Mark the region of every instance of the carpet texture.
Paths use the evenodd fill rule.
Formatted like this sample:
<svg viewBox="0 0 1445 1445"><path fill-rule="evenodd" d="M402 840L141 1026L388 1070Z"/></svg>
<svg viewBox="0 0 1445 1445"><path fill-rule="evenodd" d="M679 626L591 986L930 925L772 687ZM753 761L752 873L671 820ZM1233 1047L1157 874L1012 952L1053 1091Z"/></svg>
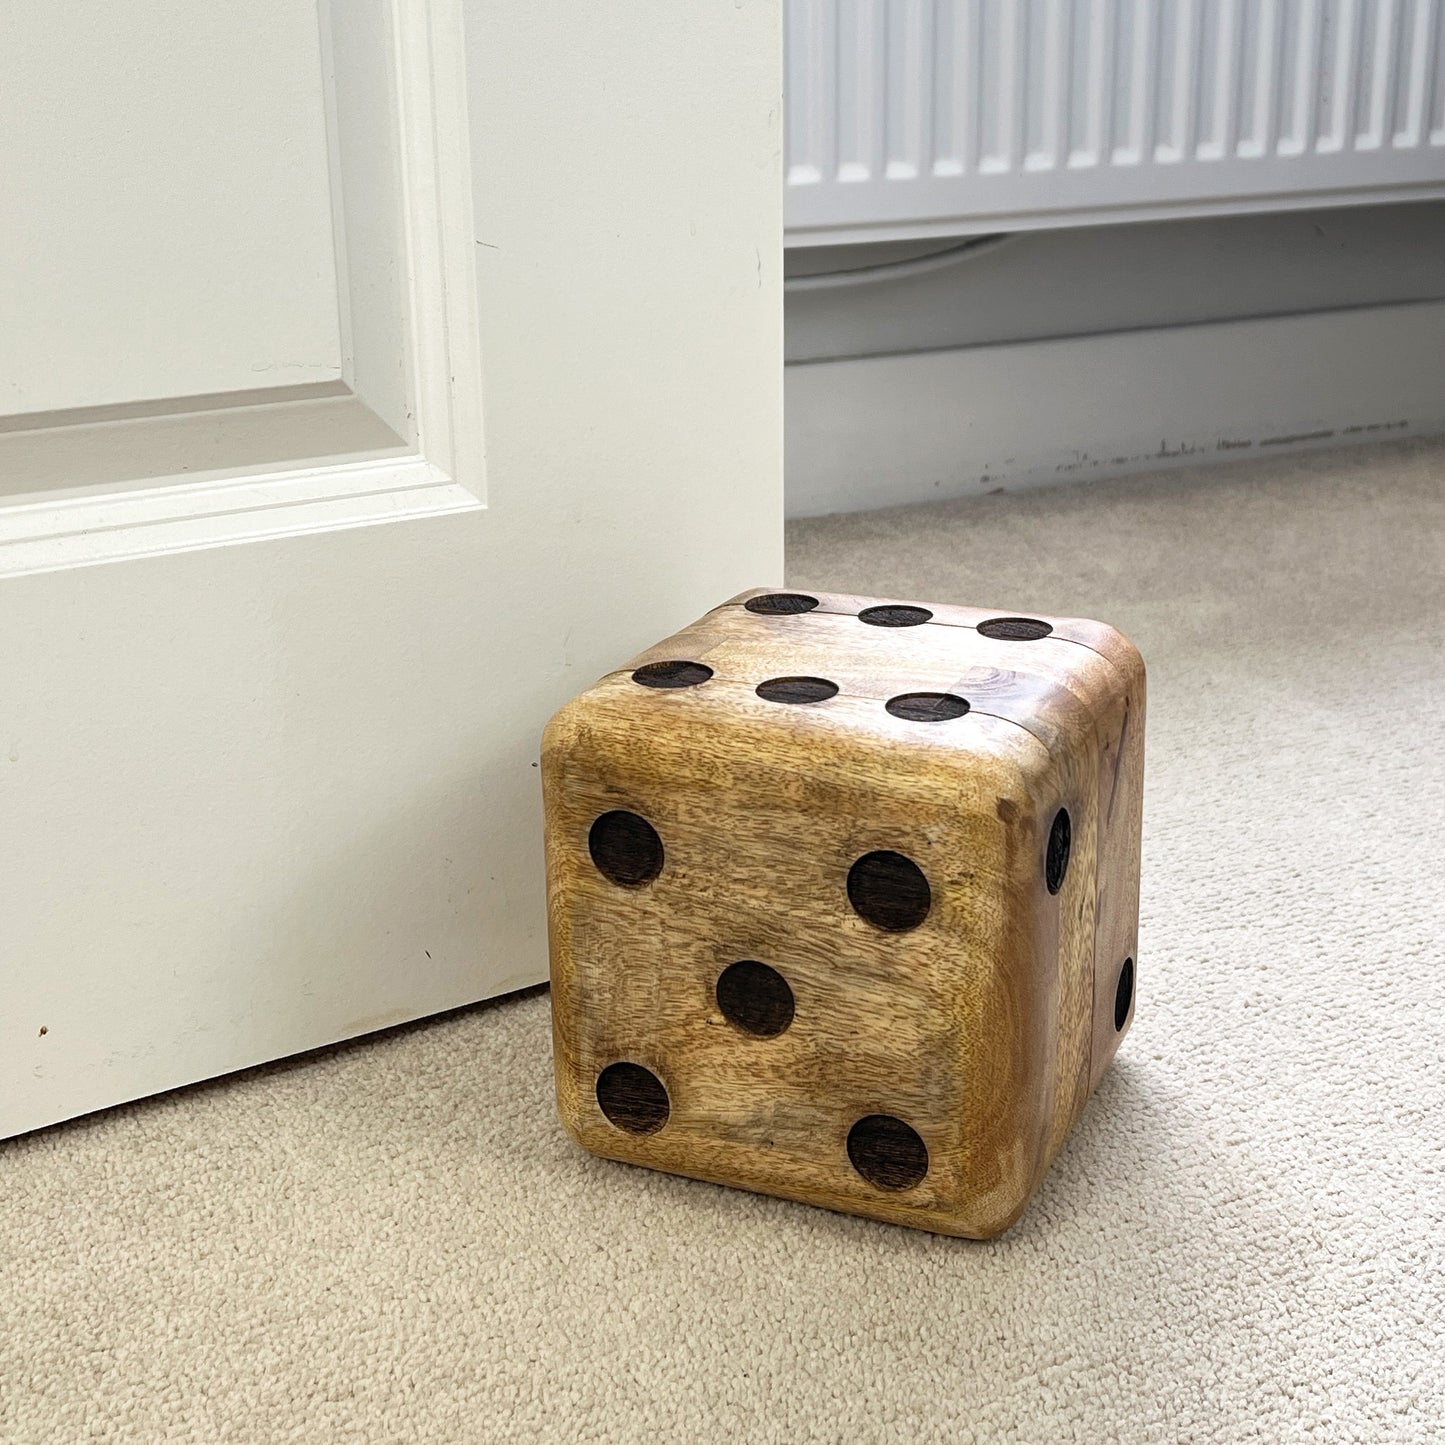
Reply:
<svg viewBox="0 0 1445 1445"><path fill-rule="evenodd" d="M552 1112L547 995L536 992L0 1145L0 1441L238 1441L1437 1441L1445 1437L1445 767L1445 445L1419 444L1260 461L1241 466L808 522L791 532L791 582L806 587L1102 617L1133 636L1151 667L1138 1020L1024 1220L994 1243L954 1241L596 1161L567 1143Z"/></svg>

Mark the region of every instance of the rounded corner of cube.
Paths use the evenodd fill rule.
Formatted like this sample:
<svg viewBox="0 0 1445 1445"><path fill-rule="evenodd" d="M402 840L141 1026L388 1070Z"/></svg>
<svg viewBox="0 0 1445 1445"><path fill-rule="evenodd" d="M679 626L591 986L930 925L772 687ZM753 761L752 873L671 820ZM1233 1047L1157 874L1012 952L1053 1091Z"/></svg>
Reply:
<svg viewBox="0 0 1445 1445"><path fill-rule="evenodd" d="M563 1131L572 1144L590 1153L595 1152L589 1140L588 1131L578 1112L570 1108L559 1093L556 1102L556 1114Z"/></svg>
<svg viewBox="0 0 1445 1445"><path fill-rule="evenodd" d="M962 1201L955 1206L932 1211L932 1217L925 1220L913 1219L908 1221L939 1235L976 1242L993 1240L1008 1232L1024 1214L1035 1192L1031 1187L1022 1197L984 1203L973 1197Z"/></svg>
<svg viewBox="0 0 1445 1445"><path fill-rule="evenodd" d="M592 1137L594 1122L585 1106L578 1079L569 1076L566 1066L559 1060L556 1067L555 1096L555 1112L564 1132L572 1143L592 1154L598 1152Z"/></svg>
<svg viewBox="0 0 1445 1445"><path fill-rule="evenodd" d="M1114 646L1112 659L1124 675L1127 685L1131 688L1143 688L1147 679L1147 665L1141 650L1131 638L1117 629L1111 629Z"/></svg>
<svg viewBox="0 0 1445 1445"><path fill-rule="evenodd" d="M1104 657L1120 674L1126 691L1142 690L1146 682L1147 668L1142 652L1135 642L1120 629L1110 623L1096 622L1091 625L1092 636L1087 639L1087 645Z"/></svg>
<svg viewBox="0 0 1445 1445"><path fill-rule="evenodd" d="M1035 1191L1032 1189L1005 1211L999 1214L990 1215L979 1223L977 1231L969 1236L980 1241L990 1241L1000 1238L1012 1230L1026 1212L1033 1198Z"/></svg>
<svg viewBox="0 0 1445 1445"><path fill-rule="evenodd" d="M958 1212L959 1234L980 1241L997 1239L1010 1231L1026 1213L1036 1196L1048 1170L1048 1158L1038 1157L1034 1167L1000 1181L985 1195L973 1198Z"/></svg>
<svg viewBox="0 0 1445 1445"><path fill-rule="evenodd" d="M549 755L565 755L573 751L583 734L590 692L583 692L572 698L555 711L544 726L541 737L541 751L544 759Z"/></svg>
<svg viewBox="0 0 1445 1445"><path fill-rule="evenodd" d="M744 589L720 603L710 611L718 611L724 608L743 606L748 602L758 597L767 595L780 589L775 586L753 586Z"/></svg>
<svg viewBox="0 0 1445 1445"><path fill-rule="evenodd" d="M1132 971L1132 954L1126 961L1131 967L1129 995L1125 1003L1126 1012L1122 1023L1118 1022L1119 1000L1117 983L1105 983L1096 990L1094 1040L1090 1080L1090 1092L1094 1090L1112 1067L1133 1025L1135 1016Z"/></svg>
<svg viewBox="0 0 1445 1445"><path fill-rule="evenodd" d="M991 754L989 781L994 798L994 809L1001 822L1008 827L1036 811L1040 798L1050 794L1057 763L1053 754L1041 744L995 751Z"/></svg>

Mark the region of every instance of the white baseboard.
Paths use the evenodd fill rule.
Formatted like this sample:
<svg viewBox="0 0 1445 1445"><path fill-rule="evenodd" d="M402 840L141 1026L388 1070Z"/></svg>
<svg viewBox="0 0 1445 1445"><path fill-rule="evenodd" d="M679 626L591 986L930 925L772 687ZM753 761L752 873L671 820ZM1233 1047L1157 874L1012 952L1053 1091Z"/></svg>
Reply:
<svg viewBox="0 0 1445 1445"><path fill-rule="evenodd" d="M925 501L1378 439L1445 432L1445 300L1059 339L790 365L786 371L787 511L797 517Z"/></svg>

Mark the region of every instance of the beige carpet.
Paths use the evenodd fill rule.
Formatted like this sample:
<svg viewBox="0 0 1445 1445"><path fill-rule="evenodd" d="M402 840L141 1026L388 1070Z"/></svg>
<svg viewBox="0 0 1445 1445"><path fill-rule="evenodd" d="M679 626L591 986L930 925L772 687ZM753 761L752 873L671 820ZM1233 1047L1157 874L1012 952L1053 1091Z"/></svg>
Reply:
<svg viewBox="0 0 1445 1445"><path fill-rule="evenodd" d="M815 522L792 534L792 580L799 585L1105 617L1135 637L1152 668L1143 924L1136 1026L1028 1215L1005 1237L986 1246L937 1238L599 1162L575 1152L551 1112L546 994L535 994L93 1118L0 1147L0 1439L9 1442L136 1441L1438 1441L1445 1438L1445 648L1445 446L1416 443Z"/></svg>

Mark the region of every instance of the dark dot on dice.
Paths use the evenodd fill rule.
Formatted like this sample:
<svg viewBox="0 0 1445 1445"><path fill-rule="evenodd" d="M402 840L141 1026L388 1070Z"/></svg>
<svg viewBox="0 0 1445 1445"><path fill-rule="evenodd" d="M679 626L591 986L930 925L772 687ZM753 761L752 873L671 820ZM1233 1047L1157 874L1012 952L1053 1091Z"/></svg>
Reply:
<svg viewBox="0 0 1445 1445"><path fill-rule="evenodd" d="M712 669L701 663L683 660L669 660L648 664L635 670L632 674L632 680L640 685L657 689L677 689L697 686L707 681L714 675Z"/></svg>
<svg viewBox="0 0 1445 1445"><path fill-rule="evenodd" d="M941 722L964 716L969 710L969 704L964 698L950 693L918 692L899 695L892 698L885 704L887 712L896 717L907 720L925 722Z"/></svg>
<svg viewBox="0 0 1445 1445"><path fill-rule="evenodd" d="M1037 619L1014 617L993 618L979 624L977 630L980 634L996 640L1017 641L1028 641L1039 640L1050 635L1053 629L1050 623Z"/></svg>
<svg viewBox="0 0 1445 1445"><path fill-rule="evenodd" d="M839 689L835 683L823 678L798 676L776 678L765 681L756 688L757 696L771 702L796 705L816 703L830 699L838 693Z"/></svg>
<svg viewBox="0 0 1445 1445"><path fill-rule="evenodd" d="M1048 841L1045 864L1045 878L1049 894L1057 894L1062 886L1068 869L1071 847L1071 819L1066 809L1060 809L1053 820Z"/></svg>
<svg viewBox="0 0 1445 1445"><path fill-rule="evenodd" d="M890 604L869 607L858 613L859 620L870 626L893 628L918 626L929 622L934 615L931 611L922 607Z"/></svg>
<svg viewBox="0 0 1445 1445"><path fill-rule="evenodd" d="M761 615L794 615L809 612L819 605L818 599L806 594L783 592L765 594L749 599L744 605L747 611Z"/></svg>
<svg viewBox="0 0 1445 1445"><path fill-rule="evenodd" d="M858 1120L849 1132L847 1146L850 1162L863 1178L879 1189L893 1191L910 1189L921 1183L928 1171L928 1152L923 1140L913 1128L897 1117L875 1113Z"/></svg>
<svg viewBox="0 0 1445 1445"><path fill-rule="evenodd" d="M748 1034L766 1038L774 1037L785 1031L793 1021L795 1004L791 987L779 972L765 964L751 959L731 964L719 977L716 987L716 998L720 1010L731 1023Z"/></svg>
<svg viewBox="0 0 1445 1445"><path fill-rule="evenodd" d="M913 929L923 922L931 908L931 889L921 868L909 858L895 851L879 850L862 856L850 868L847 883L847 894L852 907L866 921L883 930L897 932Z"/></svg>
<svg viewBox="0 0 1445 1445"><path fill-rule="evenodd" d="M1134 981L1134 963L1132 957L1127 957L1121 967L1117 985L1114 1010L1114 1020L1116 1031L1121 1031L1129 1016L1133 1001Z"/></svg>
<svg viewBox="0 0 1445 1445"><path fill-rule="evenodd" d="M589 851L594 862L603 875L619 886L638 887L658 877L665 863L663 844L655 828L643 816L624 810L603 813L593 823L589 832Z"/></svg>
<svg viewBox="0 0 1445 1445"><path fill-rule="evenodd" d="M599 1075L596 1086L596 1096L603 1114L615 1126L632 1134L649 1134L657 1131L667 1122L670 1112L669 1098L662 1081L648 1069L632 1062L619 1062L606 1066Z"/></svg>

